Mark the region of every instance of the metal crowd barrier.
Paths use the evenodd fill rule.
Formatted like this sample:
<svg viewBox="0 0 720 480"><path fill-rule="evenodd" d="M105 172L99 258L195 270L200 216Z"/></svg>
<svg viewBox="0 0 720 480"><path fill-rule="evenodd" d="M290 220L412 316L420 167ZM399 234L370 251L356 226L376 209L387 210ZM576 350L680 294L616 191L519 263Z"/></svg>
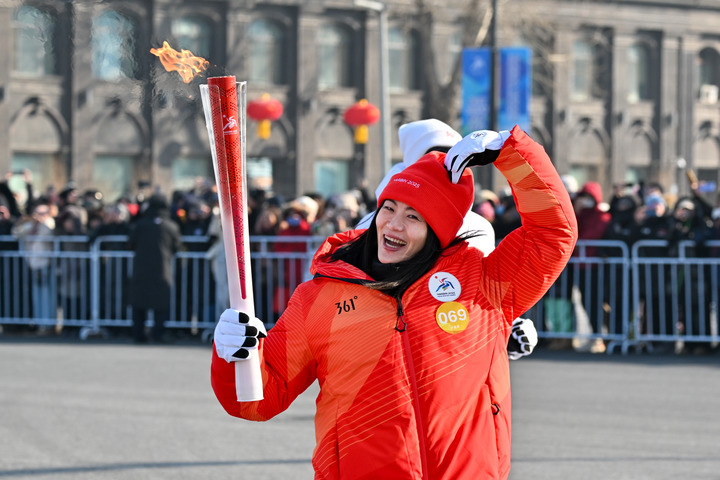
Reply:
<svg viewBox="0 0 720 480"><path fill-rule="evenodd" d="M633 266L633 317L627 336L623 343L624 350L630 347L644 347L650 350L659 342L670 342L678 344L703 342L714 346L720 342L718 316L718 303L720 292L720 240L709 241L699 245L691 241L681 241L671 252L667 241L645 240L634 244L632 250Z"/></svg>
<svg viewBox="0 0 720 480"><path fill-rule="evenodd" d="M11 236L0 236L0 325L33 325L43 329L76 328L83 339L93 335L104 335L114 328L126 328L132 326L132 305L129 292L132 275L134 253L124 249L128 236L103 236L90 243L88 236L68 236L26 237L22 242ZM222 287L226 285L224 265L223 249L209 248L209 237L184 236L183 240L184 250L177 253L173 260L174 285L171 291L170 320L164 324L169 328L184 329L209 337L220 314L230 303ZM277 320L297 284L310 278L309 269L312 256L325 237L298 237L254 236L251 240L251 263L256 316L271 324Z"/></svg>
<svg viewBox="0 0 720 480"><path fill-rule="evenodd" d="M701 255L693 254L694 242L681 242L676 256L667 256L668 246L665 241L641 241L629 248L622 242L581 240L565 270L543 298L523 316L534 320L540 338L570 340L576 349L585 349L601 341L609 354L619 347L624 354L632 348L651 348L659 342L718 342L718 297L720 293L720 241L707 242ZM24 242L8 236L0 236L0 325L35 325L42 328L77 328L81 338L106 333L115 328L127 329L132 323L132 304L128 294L132 272L133 253L124 249L127 236L98 237L91 245L85 236L28 237ZM208 237L183 237L184 249L176 254L173 262L175 282L171 294L171 320L165 323L168 328L183 329L209 337L221 312L229 305L221 249L210 247ZM277 320L297 284L308 279L311 258L325 237L295 237L255 236L251 238L253 291L257 317L271 325Z"/></svg>
<svg viewBox="0 0 720 480"><path fill-rule="evenodd" d="M534 321L540 338L571 340L576 349L589 349L592 344L601 341L606 345L609 353L626 339L629 326L631 308L630 286L631 262L628 246L624 242L599 240L581 240L563 272L543 298L524 316Z"/></svg>

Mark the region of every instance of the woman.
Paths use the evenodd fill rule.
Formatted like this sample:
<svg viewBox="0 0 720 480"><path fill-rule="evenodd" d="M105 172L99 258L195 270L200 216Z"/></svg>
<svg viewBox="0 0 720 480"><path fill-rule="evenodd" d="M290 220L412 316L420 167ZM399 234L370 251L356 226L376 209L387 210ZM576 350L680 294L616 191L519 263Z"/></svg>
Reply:
<svg viewBox="0 0 720 480"><path fill-rule="evenodd" d="M510 380L506 347L513 320L537 302L563 270L575 245L578 230L568 194L543 149L517 127L511 132L474 132L447 153L432 152L393 177L378 200L379 212L367 230L348 231L329 238L316 254L311 268L315 278L298 286L283 316L267 337L260 341L265 400L245 403L236 402L233 361L240 361L255 344L261 324L234 310L225 311L217 325L212 367L212 383L216 396L229 414L253 420L266 420L281 412L317 378L320 386L315 423L317 444L312 458L316 478L466 479L507 478L510 467ZM473 175L464 167L493 162L512 186L524 223L487 256L455 236L474 198Z"/></svg>

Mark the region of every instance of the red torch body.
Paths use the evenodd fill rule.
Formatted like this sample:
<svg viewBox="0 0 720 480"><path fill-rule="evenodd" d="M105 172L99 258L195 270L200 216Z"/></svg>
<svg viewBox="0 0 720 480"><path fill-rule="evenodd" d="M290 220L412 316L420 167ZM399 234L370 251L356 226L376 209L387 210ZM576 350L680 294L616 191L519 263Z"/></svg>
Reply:
<svg viewBox="0 0 720 480"><path fill-rule="evenodd" d="M230 307L243 312L252 318L255 314L251 274L249 231L247 224L247 186L245 166L245 82L237 83L234 76L208 78L208 84L200 87L216 178L227 270ZM235 362L237 400L242 401L254 401L263 399L261 372L258 349L253 349L246 360Z"/></svg>

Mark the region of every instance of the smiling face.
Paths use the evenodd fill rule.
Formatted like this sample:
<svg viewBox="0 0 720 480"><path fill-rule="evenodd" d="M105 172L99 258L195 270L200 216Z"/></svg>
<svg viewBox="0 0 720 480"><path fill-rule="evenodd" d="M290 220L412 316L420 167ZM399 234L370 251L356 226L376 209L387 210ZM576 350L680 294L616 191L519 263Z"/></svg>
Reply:
<svg viewBox="0 0 720 480"><path fill-rule="evenodd" d="M376 223L378 239L378 260L382 263L396 263L408 260L413 257L424 247L428 234L428 225L418 212L407 204L402 202L388 199L383 204L376 214Z"/></svg>

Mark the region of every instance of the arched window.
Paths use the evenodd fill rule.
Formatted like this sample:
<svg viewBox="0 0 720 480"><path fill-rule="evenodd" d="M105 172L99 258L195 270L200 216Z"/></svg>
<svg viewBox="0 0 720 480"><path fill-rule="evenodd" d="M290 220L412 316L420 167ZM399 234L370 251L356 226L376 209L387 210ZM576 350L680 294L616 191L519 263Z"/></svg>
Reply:
<svg viewBox="0 0 720 480"><path fill-rule="evenodd" d="M287 51L285 30L277 23L264 19L257 19L251 23L248 30L250 43L249 70L249 81L272 85L283 85L287 83L285 52Z"/></svg>
<svg viewBox="0 0 720 480"><path fill-rule="evenodd" d="M572 49L571 88L570 92L572 101L585 101L591 99L595 74L594 69L595 64L593 52L593 48L588 41L582 39L574 41Z"/></svg>
<svg viewBox="0 0 720 480"><path fill-rule="evenodd" d="M630 103L636 103L640 101L651 99L650 76L651 69L650 58L650 52L647 45L637 43L628 48L628 84L627 101Z"/></svg>
<svg viewBox="0 0 720 480"><path fill-rule="evenodd" d="M318 47L318 86L325 89L351 86L351 72L350 63L352 46L350 33L348 29L336 24L326 24L321 27L318 33L317 43Z"/></svg>
<svg viewBox="0 0 720 480"><path fill-rule="evenodd" d="M171 33L178 43L177 48L191 51L196 56L202 57L206 59L211 57L213 42L213 31L212 24L206 18L193 16L185 16L173 20L171 26Z"/></svg>
<svg viewBox="0 0 720 480"><path fill-rule="evenodd" d="M399 28L390 28L388 34L388 51L390 71L389 76L390 90L399 91L415 90L419 88L419 76L417 60L419 58L417 37L414 34L408 33Z"/></svg>
<svg viewBox="0 0 720 480"><path fill-rule="evenodd" d="M109 10L93 18L92 27L92 70L94 77L106 80L115 80L121 78L136 78L138 70L137 66L135 41L137 33L136 25L134 21L118 12Z"/></svg>
<svg viewBox="0 0 720 480"><path fill-rule="evenodd" d="M57 73L54 53L55 17L50 13L31 6L22 6L16 10L13 18L14 36L14 56L13 71L20 73L35 76L51 75Z"/></svg>
<svg viewBox="0 0 720 480"><path fill-rule="evenodd" d="M717 51L711 48L703 48L698 55L698 69L697 76L699 83L698 97L702 103L711 104L717 103L718 99L718 89L720 86L720 56Z"/></svg>

